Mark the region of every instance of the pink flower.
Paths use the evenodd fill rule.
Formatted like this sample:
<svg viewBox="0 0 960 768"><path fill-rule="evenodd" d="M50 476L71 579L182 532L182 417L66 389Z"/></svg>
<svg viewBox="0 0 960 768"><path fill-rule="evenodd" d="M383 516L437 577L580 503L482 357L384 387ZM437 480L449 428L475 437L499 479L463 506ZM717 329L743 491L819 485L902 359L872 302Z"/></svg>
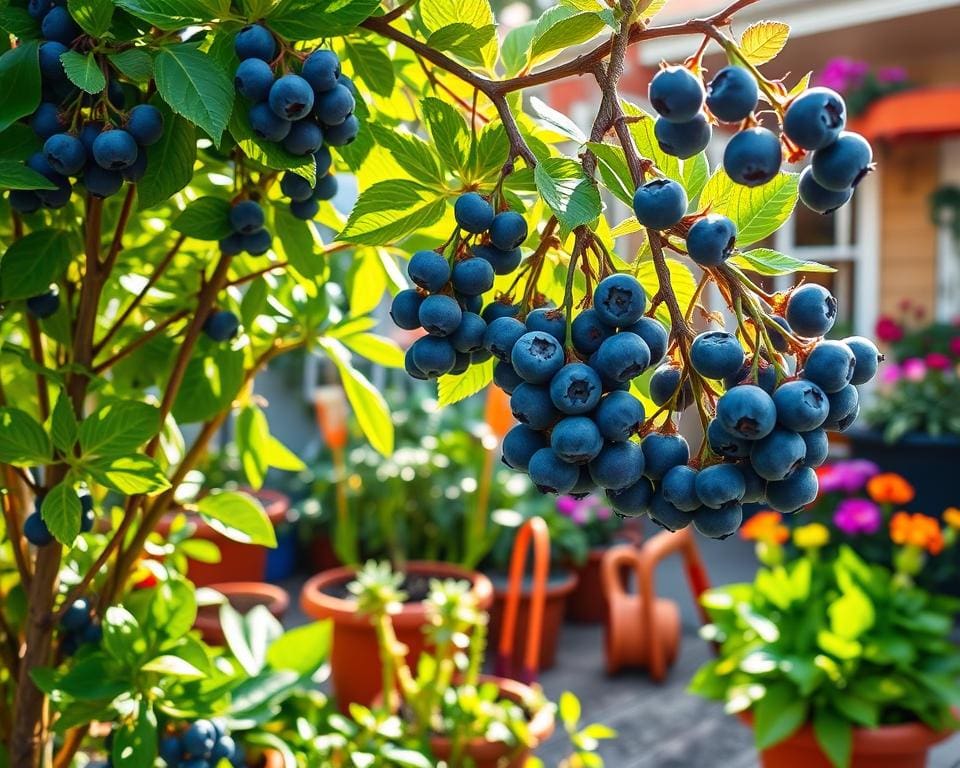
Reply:
<svg viewBox="0 0 960 768"><path fill-rule="evenodd" d="M903 362L902 367L903 375L906 380L914 382L920 382L925 378L927 371L927 367L923 360L918 358L909 358Z"/></svg>
<svg viewBox="0 0 960 768"><path fill-rule="evenodd" d="M883 67L877 70L877 77L880 82L890 84L901 83L907 80L908 75L905 67L895 66Z"/></svg>
<svg viewBox="0 0 960 768"><path fill-rule="evenodd" d="M835 57L827 62L817 78L817 84L825 86L841 92L858 85L869 70L869 66L866 62L858 61L848 57Z"/></svg>
<svg viewBox="0 0 960 768"><path fill-rule="evenodd" d="M557 511L562 515L568 517L572 517L575 511L579 506L580 502L576 499L570 496L560 496L557 498L556 505Z"/></svg>
<svg viewBox="0 0 960 768"><path fill-rule="evenodd" d="M932 352L925 356L924 362L928 368L941 371L949 370L952 366L952 362L949 357L941 353Z"/></svg>
<svg viewBox="0 0 960 768"><path fill-rule="evenodd" d="M876 335L881 341L888 342L895 342L900 341L903 337L903 329L896 321L889 317L884 316L879 319L876 325Z"/></svg>
<svg viewBox="0 0 960 768"><path fill-rule="evenodd" d="M952 355L960 357L960 337L955 337L950 340L949 348Z"/></svg>
<svg viewBox="0 0 960 768"><path fill-rule="evenodd" d="M894 362L891 362L884 365L880 371L880 379L882 383L891 385L897 383L902 378L903 374L901 367Z"/></svg>
<svg viewBox="0 0 960 768"><path fill-rule="evenodd" d="M573 522L581 526L585 524L589 521L589 511L581 505L578 505L573 511L570 516Z"/></svg>
<svg viewBox="0 0 960 768"><path fill-rule="evenodd" d="M841 492L849 494L861 490L869 479L880 472L879 467L872 462L865 460L851 460L834 463L825 467L819 477L820 489L821 493Z"/></svg>
<svg viewBox="0 0 960 768"><path fill-rule="evenodd" d="M835 511L833 520L835 525L846 534L850 536L861 534L872 534L878 531L882 523L882 514L880 508L873 502L865 499L855 498L849 498L840 502Z"/></svg>

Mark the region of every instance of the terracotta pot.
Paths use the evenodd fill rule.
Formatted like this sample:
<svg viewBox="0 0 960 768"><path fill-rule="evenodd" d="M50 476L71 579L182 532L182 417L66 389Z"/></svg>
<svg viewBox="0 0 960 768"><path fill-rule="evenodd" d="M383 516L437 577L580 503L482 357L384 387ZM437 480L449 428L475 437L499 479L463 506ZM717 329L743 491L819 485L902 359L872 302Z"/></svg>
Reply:
<svg viewBox="0 0 960 768"><path fill-rule="evenodd" d="M285 763L282 753L276 750L269 749L264 751L263 755L263 759L261 763L261 768L284 768Z"/></svg>
<svg viewBox="0 0 960 768"><path fill-rule="evenodd" d="M586 560L583 564L574 568L577 578L577 585L567 598L566 619L574 623L601 624L606 620L607 610L607 601L603 592L601 576L601 562L607 547L598 547L590 550Z"/></svg>
<svg viewBox="0 0 960 768"><path fill-rule="evenodd" d="M567 598L577 585L577 577L574 572L552 573L547 583L539 657L539 670L552 668L555 664L558 641L566 609ZM516 636L513 645L512 665L517 670L522 668L525 651L531 602L531 581L525 578L519 605ZM490 628L491 648L499 642L502 619L507 594L506 579L495 585L493 606L490 613Z"/></svg>
<svg viewBox="0 0 960 768"><path fill-rule="evenodd" d="M241 614L245 614L258 605L264 605L278 619L282 618L289 606L289 594L279 586L260 582L226 582L210 584L209 588L214 589L224 595L232 606ZM219 605L199 607L194 627L200 630L204 640L210 645L222 645L225 641L219 618Z"/></svg>
<svg viewBox="0 0 960 768"><path fill-rule="evenodd" d="M849 768L924 768L927 763L927 753L932 746L952 735L952 731L938 732L919 722L884 726L875 729L855 728L853 734L852 759ZM806 725L788 739L761 752L760 756L762 768L833 768L831 763L818 746L811 725ZM752 727L753 718L750 712L739 714L740 719Z"/></svg>
<svg viewBox="0 0 960 768"><path fill-rule="evenodd" d="M303 585L300 602L305 613L319 620L330 618L334 624L333 645L331 653L331 675L334 692L340 709L345 712L352 701L369 706L381 689L381 668L376 635L368 617L357 614L356 601L335 595L355 576L356 568L344 566L317 574ZM446 563L413 561L406 566L407 574L471 581L480 609L488 610L493 598L493 587L489 580L481 574ZM426 609L422 602L408 602L392 618L398 639L408 647L408 661L413 669L425 645L422 628L426 621Z"/></svg>
<svg viewBox="0 0 960 768"><path fill-rule="evenodd" d="M197 526L193 537L207 540L216 544L221 554L221 562L211 564L188 560L188 577L197 587L226 582L257 582L264 581L268 548L262 546L236 542L222 535L197 516L191 516L191 522ZM290 505L289 497L279 492L263 489L250 493L262 502L274 528L285 521ZM165 536L177 512L171 512L163 517L156 530L160 535Z"/></svg>

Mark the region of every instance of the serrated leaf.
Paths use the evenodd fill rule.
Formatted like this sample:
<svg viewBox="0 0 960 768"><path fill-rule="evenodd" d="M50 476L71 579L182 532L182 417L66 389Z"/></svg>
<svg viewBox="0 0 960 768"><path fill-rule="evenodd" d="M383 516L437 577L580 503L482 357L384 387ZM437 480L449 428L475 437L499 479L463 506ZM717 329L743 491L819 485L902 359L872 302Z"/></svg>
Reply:
<svg viewBox="0 0 960 768"><path fill-rule="evenodd" d="M124 494L150 494L169 488L170 484L159 465L147 456L127 456L125 457L105 457L85 465L91 476L100 484Z"/></svg>
<svg viewBox="0 0 960 768"><path fill-rule="evenodd" d="M203 130L218 144L229 122L233 108L235 91L232 79L213 59L192 44L182 44L162 49L154 64L156 85L159 93L173 111L194 123Z"/></svg>
<svg viewBox="0 0 960 768"><path fill-rule="evenodd" d="M197 510L203 519L220 533L234 541L276 548L277 543L274 528L262 505L258 500L248 494L229 492L213 492L198 501Z"/></svg>
<svg viewBox="0 0 960 768"><path fill-rule="evenodd" d="M530 51L532 60L537 63L541 63L551 58L560 51L591 40L603 30L607 23L599 12L578 12L566 6L558 5L547 9L539 18L532 38Z"/></svg>
<svg viewBox="0 0 960 768"><path fill-rule="evenodd" d="M61 55L60 59L67 76L72 83L85 92L92 94L97 94L102 92L106 86L106 78L92 53L82 54L75 51L67 51Z"/></svg>
<svg viewBox="0 0 960 768"><path fill-rule="evenodd" d="M110 0L68 0L68 9L70 14L83 30L94 37L101 37L109 30L115 4Z"/></svg>
<svg viewBox="0 0 960 768"><path fill-rule="evenodd" d="M15 408L0 408L0 433L4 438L0 442L0 462L20 466L28 466L32 464L44 464L48 462L52 451L49 438L41 425L27 413Z"/></svg>
<svg viewBox="0 0 960 768"><path fill-rule="evenodd" d="M798 178L797 174L782 172L766 184L756 187L747 187L734 183L722 169L717 169L702 192L699 208L710 208L711 212L725 215L731 219L737 227L737 246L742 248L759 241L772 234L791 216L797 200Z"/></svg>
<svg viewBox="0 0 960 768"><path fill-rule="evenodd" d="M780 53L786 44L789 37L790 28L788 24L777 21L758 21L746 28L741 36L739 51L748 62L755 65L760 65L770 61Z"/></svg>
<svg viewBox="0 0 960 768"><path fill-rule="evenodd" d="M211 13L200 0L114 0L116 5L138 18L148 22L162 30L176 30L211 18Z"/></svg>
<svg viewBox="0 0 960 768"><path fill-rule="evenodd" d="M640 118L629 123L629 131L636 145L637 150L641 157L652 160L662 174L683 184L680 161L676 157L666 154L660 147L654 134L654 118L639 107L625 100L621 100L621 105L626 116L633 118Z"/></svg>
<svg viewBox="0 0 960 768"><path fill-rule="evenodd" d="M0 160L0 188L7 189L33 190L40 189L54 189L57 187L43 176L20 162L9 160Z"/></svg>
<svg viewBox="0 0 960 768"><path fill-rule="evenodd" d="M139 83L147 83L153 78L153 60L145 50L136 48L126 50L111 54L108 57L112 64L122 73L132 80Z"/></svg>
<svg viewBox="0 0 960 768"><path fill-rule="evenodd" d="M26 41L0 55L0 131L4 131L17 120L33 113L39 104L41 91L41 80L38 57L38 45L36 41Z"/></svg>
<svg viewBox="0 0 960 768"><path fill-rule="evenodd" d="M355 74L375 93L387 97L392 94L395 84L394 68L390 59L381 47L369 40L360 39L355 41L349 39L345 44L347 55L353 65Z"/></svg>
<svg viewBox="0 0 960 768"><path fill-rule="evenodd" d="M464 119L454 107L434 97L429 97L422 100L421 107L426 125L436 150L445 166L452 169L461 169L465 167L469 149L470 139Z"/></svg>
<svg viewBox="0 0 960 768"><path fill-rule="evenodd" d="M223 198L207 196L191 201L184 210L180 212L171 224L173 229L195 239L213 241L226 237L232 232L229 217L231 207L230 202Z"/></svg>
<svg viewBox="0 0 960 768"><path fill-rule="evenodd" d="M453 404L473 395L485 388L493 380L494 360L488 360L478 365L470 366L467 371L459 375L442 375L438 381L438 401L441 406Z"/></svg>
<svg viewBox="0 0 960 768"><path fill-rule="evenodd" d="M164 130L160 140L147 149L148 162L146 173L137 186L137 201L139 210L144 210L167 200L174 194L184 188L193 179L193 169L196 156L196 133L194 125L178 115L174 115L168 106L156 97L150 101L160 109L164 117Z"/></svg>
<svg viewBox="0 0 960 768"><path fill-rule="evenodd" d="M437 183L443 183L445 176L439 165L437 157L431 144L416 135L404 133L375 124L369 124L369 128L380 146L388 151L392 157L414 180L423 181L431 180Z"/></svg>
<svg viewBox="0 0 960 768"><path fill-rule="evenodd" d="M48 529L60 543L66 546L70 546L79 534L82 511L80 501L72 485L65 482L60 482L48 491L44 497L41 506L41 516Z"/></svg>
<svg viewBox="0 0 960 768"><path fill-rule="evenodd" d="M31 17L25 7L7 6L0 8L0 29L17 38L21 41L29 40L38 38L40 34L40 24ZM4 42L0 40L0 46Z"/></svg>
<svg viewBox="0 0 960 768"><path fill-rule="evenodd" d="M598 188L592 180L586 177L580 164L570 158L552 157L537 164L534 171L534 177L538 192L564 227L571 230L579 226L591 223L602 213L602 205Z"/></svg>
<svg viewBox="0 0 960 768"><path fill-rule="evenodd" d="M805 272L820 273L831 273L837 270L833 267L813 261L798 259L769 248L759 248L740 253L733 257L727 262L743 269L752 271L762 275L772 276L783 275Z"/></svg>
<svg viewBox="0 0 960 768"><path fill-rule="evenodd" d="M483 63L483 49L495 38L496 30L495 26L490 24L479 27L463 22L456 22L436 30L430 34L427 40L427 45L436 50L452 53L470 62Z"/></svg>
<svg viewBox="0 0 960 768"><path fill-rule="evenodd" d="M627 206L632 206L634 192L632 180L623 149L614 145L596 142L590 142L586 145L595 155L599 172L605 187ZM635 231L640 231L640 226L638 222ZM636 221L635 217L631 217L632 221Z"/></svg>
<svg viewBox="0 0 960 768"><path fill-rule="evenodd" d="M78 425L69 396L62 390L51 413L51 435L54 445L62 452L66 454L71 452L78 438Z"/></svg>
<svg viewBox="0 0 960 768"><path fill-rule="evenodd" d="M281 0L267 16L270 28L284 37L296 41L344 35L354 30L360 23L373 14L380 4L379 0L295 0Z"/></svg>
<svg viewBox="0 0 960 768"><path fill-rule="evenodd" d="M360 195L342 232L338 235L338 239L360 244L377 245L391 244L422 228L430 226L441 219L446 209L446 199L438 188L427 189L412 181L395 179L379 182L371 186Z"/></svg>
<svg viewBox="0 0 960 768"><path fill-rule="evenodd" d="M465 24L476 30L486 30L495 26L496 22L490 3L486 0L420 0L417 7L424 25L431 34L455 24ZM495 34L489 36L486 42L479 48L480 63L491 68L497 59L498 41Z"/></svg>
<svg viewBox="0 0 960 768"><path fill-rule="evenodd" d="M0 258L0 300L7 300L27 298L38 295L47 291L51 283L57 280L72 258L69 235L66 231L57 229L42 229L31 233L13 243Z"/></svg>

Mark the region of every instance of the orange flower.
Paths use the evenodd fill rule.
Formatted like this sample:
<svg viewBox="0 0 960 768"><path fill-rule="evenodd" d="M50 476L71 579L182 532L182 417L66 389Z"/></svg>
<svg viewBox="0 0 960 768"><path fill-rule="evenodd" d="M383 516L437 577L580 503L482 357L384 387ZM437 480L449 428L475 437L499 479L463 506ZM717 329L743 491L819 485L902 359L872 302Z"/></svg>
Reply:
<svg viewBox="0 0 960 768"><path fill-rule="evenodd" d="M895 544L902 545L914 546L924 549L933 555L937 555L943 550L944 544L943 536L938 522L935 518L918 513L913 514L903 511L899 511L892 518L890 522L890 533L891 539Z"/></svg>
<svg viewBox="0 0 960 768"><path fill-rule="evenodd" d="M778 511L766 510L757 513L741 526L740 535L743 539L769 543L784 544L789 538L789 529L781 524L782 516Z"/></svg>
<svg viewBox="0 0 960 768"><path fill-rule="evenodd" d="M943 512L943 520L949 527L960 530L960 509L954 507L950 507Z"/></svg>
<svg viewBox="0 0 960 768"><path fill-rule="evenodd" d="M904 505L909 503L914 499L915 493L914 488L901 476L895 473L883 473L874 476L868 480L866 486L868 494L876 503L886 503L898 505Z"/></svg>

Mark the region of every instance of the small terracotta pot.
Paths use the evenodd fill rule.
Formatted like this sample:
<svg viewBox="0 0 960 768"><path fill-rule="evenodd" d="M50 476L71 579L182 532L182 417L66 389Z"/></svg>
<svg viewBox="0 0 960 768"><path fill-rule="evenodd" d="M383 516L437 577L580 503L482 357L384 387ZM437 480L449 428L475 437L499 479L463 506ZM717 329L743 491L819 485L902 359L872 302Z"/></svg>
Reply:
<svg viewBox="0 0 960 768"><path fill-rule="evenodd" d="M261 764L261 768L284 768L285 765L283 755L277 750L268 749L263 752L263 759Z"/></svg>
<svg viewBox="0 0 960 768"><path fill-rule="evenodd" d="M562 578L558 579L555 572L547 582L539 656L539 670L552 668L555 664L558 641L566 609L567 598L577 585L577 575L572 572L561 572ZM516 636L513 645L513 655L511 661L514 669L522 669L525 653L532 594L530 580L524 580L519 605ZM499 641L507 593L506 582L495 585L493 606L490 613L490 626L489 635L493 645Z"/></svg>
<svg viewBox="0 0 960 768"><path fill-rule="evenodd" d="M331 679L338 705L344 713L353 701L368 706L381 690L382 675L376 634L368 616L358 614L355 601L329 594L353 579L357 569L344 566L317 574L304 584L300 600L304 612L316 619L332 619L334 625L333 644L331 655ZM470 582L480 608L487 611L493 599L493 584L483 575L447 563L414 561L406 564L406 573L428 577L460 579ZM417 661L425 646L422 628L426 621L426 608L422 602L407 602L392 619L397 638L408 647L408 663L415 669Z"/></svg>
<svg viewBox="0 0 960 768"><path fill-rule="evenodd" d="M927 755L930 748L952 735L952 731L938 732L919 722L878 727L877 729L855 728L853 732L852 758L849 768L924 768L927 763ZM832 768L832 765L817 743L811 725L806 725L786 740L761 752L760 756L762 768ZM739 714L740 720L752 727L753 717L751 712Z"/></svg>
<svg viewBox="0 0 960 768"><path fill-rule="evenodd" d="M279 586L260 582L226 582L207 586L223 594L234 608L243 615L258 605L264 605L278 619L282 618L289 606L289 594ZM222 645L225 641L219 617L219 604L199 607L194 627L200 630L205 642L212 645Z"/></svg>

